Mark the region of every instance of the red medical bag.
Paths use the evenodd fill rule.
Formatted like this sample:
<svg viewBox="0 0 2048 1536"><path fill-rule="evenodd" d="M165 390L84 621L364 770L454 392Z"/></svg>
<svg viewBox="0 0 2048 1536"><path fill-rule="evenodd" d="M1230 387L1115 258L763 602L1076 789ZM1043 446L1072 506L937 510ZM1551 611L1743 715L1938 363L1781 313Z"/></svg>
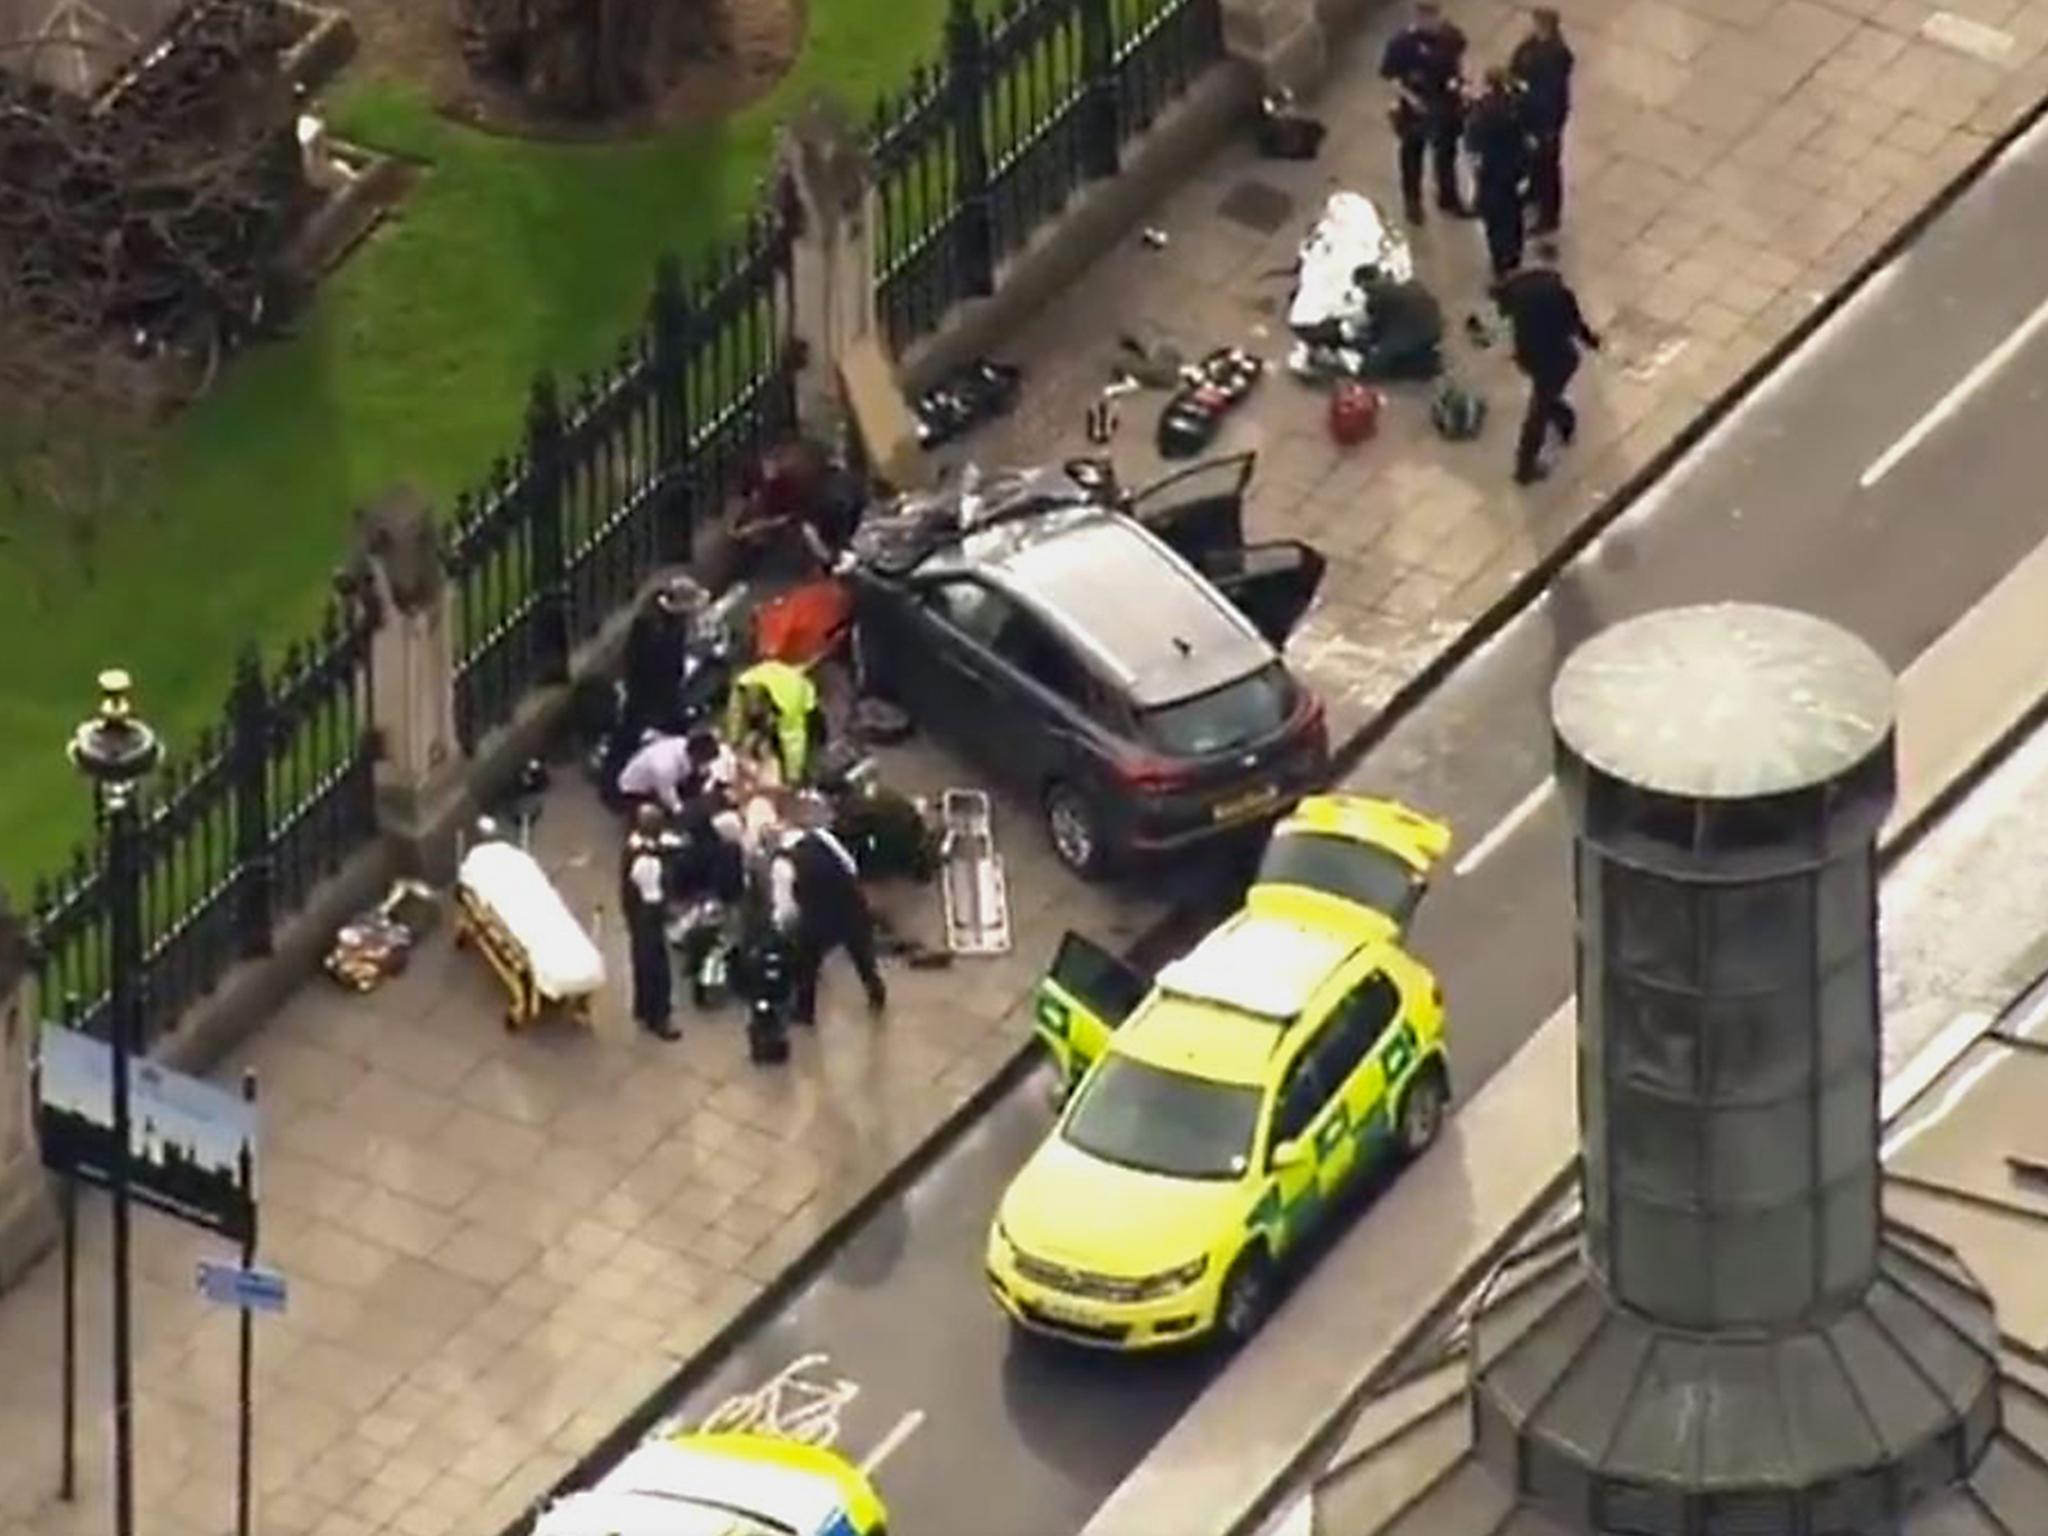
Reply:
<svg viewBox="0 0 2048 1536"><path fill-rule="evenodd" d="M1368 440L1376 435L1378 418L1383 398L1380 393L1355 380L1338 383L1331 396L1328 409L1328 426L1332 438L1341 445L1349 446Z"/></svg>

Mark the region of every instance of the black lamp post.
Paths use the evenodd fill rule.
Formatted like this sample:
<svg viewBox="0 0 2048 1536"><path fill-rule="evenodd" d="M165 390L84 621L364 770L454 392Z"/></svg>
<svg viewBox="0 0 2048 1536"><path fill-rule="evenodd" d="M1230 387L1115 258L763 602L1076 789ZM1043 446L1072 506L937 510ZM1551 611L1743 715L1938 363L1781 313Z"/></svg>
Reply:
<svg viewBox="0 0 2048 1536"><path fill-rule="evenodd" d="M134 1524L128 1150L130 1145L130 1058L141 1037L141 973L144 955L141 926L139 781L157 766L163 751L155 733L131 713L131 680L125 671L109 670L98 675L101 698L98 713L76 729L68 748L72 764L93 783L103 840L105 895L109 927L110 1030L114 1132L117 1151L109 1171L113 1218L113 1399L115 1478L115 1524L117 1536L133 1536Z"/></svg>

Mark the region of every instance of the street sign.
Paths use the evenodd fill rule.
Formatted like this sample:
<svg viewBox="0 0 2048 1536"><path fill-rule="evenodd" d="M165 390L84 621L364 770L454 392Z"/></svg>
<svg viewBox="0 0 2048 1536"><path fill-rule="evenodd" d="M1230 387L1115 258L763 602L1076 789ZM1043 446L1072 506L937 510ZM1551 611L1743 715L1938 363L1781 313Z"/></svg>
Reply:
<svg viewBox="0 0 2048 1536"><path fill-rule="evenodd" d="M254 1222L254 1204L248 1175L257 1137L256 1106L244 1096L141 1059L130 1063L131 1127L125 1158L116 1144L113 1127L113 1064L109 1044L77 1031L46 1022L42 1029L38 1062L38 1136L43 1162L52 1169L105 1187L123 1162L132 1196L170 1214L237 1239L247 1237Z"/></svg>
<svg viewBox="0 0 2048 1536"><path fill-rule="evenodd" d="M197 1286L202 1295L213 1303L246 1311L281 1314L287 1309L287 1287L285 1279L279 1272L257 1268L246 1268L233 1264L201 1260L197 1267Z"/></svg>

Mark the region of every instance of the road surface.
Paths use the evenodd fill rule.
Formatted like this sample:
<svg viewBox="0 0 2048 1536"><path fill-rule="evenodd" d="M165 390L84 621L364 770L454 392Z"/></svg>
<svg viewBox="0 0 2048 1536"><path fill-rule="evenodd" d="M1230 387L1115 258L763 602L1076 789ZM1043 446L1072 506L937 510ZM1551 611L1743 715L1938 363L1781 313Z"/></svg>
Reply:
<svg viewBox="0 0 2048 1536"><path fill-rule="evenodd" d="M1571 953L1564 825L1548 783L1547 687L1564 655L1599 628L1649 608L1733 598L1803 607L1852 628L1902 670L2048 532L2048 435L2040 402L2048 366L2048 133L2026 139L1561 577L1553 591L1468 664L1360 764L1348 787L1397 796L1450 821L1460 844L1417 921L1414 945L1442 974L1450 1004L1458 1090L1472 1093L1567 996ZM985 1224L1004 1184L1049 1123L1043 1081L1031 1081L1011 1095L907 1193L880 1211L831 1264L677 1411L694 1422L808 1357L806 1380L848 1383L837 1439L856 1457L882 1451L878 1478L899 1536L1056 1536L1076 1529L1202 1387L1209 1367L1199 1360L1120 1363L1020 1347L980 1289Z"/></svg>

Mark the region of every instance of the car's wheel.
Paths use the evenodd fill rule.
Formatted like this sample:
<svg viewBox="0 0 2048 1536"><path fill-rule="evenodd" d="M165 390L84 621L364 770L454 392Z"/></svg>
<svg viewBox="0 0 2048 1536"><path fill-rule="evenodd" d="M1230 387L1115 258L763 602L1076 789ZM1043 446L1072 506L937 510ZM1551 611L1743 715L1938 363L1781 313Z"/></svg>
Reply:
<svg viewBox="0 0 2048 1536"><path fill-rule="evenodd" d="M1107 872L1111 861L1101 812L1090 798L1070 784L1060 781L1047 787L1043 806L1047 833L1055 855L1065 867L1085 879L1095 879Z"/></svg>
<svg viewBox="0 0 2048 1536"><path fill-rule="evenodd" d="M1250 1339L1263 1324L1273 1305L1277 1273L1263 1247L1255 1244L1241 1254L1224 1281L1218 1302L1216 1317L1216 1335L1225 1346L1234 1348Z"/></svg>
<svg viewBox="0 0 2048 1536"><path fill-rule="evenodd" d="M853 627L851 648L852 666L857 694L899 704L881 647L869 627L858 623Z"/></svg>
<svg viewBox="0 0 2048 1536"><path fill-rule="evenodd" d="M1418 1157L1434 1142L1442 1128L1448 1101L1448 1086L1442 1069L1432 1061L1419 1071L1403 1097L1397 1123L1397 1138L1402 1155L1407 1158Z"/></svg>
<svg viewBox="0 0 2048 1536"><path fill-rule="evenodd" d="M875 694L869 694L856 699L851 712L850 725L854 737L865 745L880 746L894 746L908 740L914 731L914 724L907 712L894 702Z"/></svg>

